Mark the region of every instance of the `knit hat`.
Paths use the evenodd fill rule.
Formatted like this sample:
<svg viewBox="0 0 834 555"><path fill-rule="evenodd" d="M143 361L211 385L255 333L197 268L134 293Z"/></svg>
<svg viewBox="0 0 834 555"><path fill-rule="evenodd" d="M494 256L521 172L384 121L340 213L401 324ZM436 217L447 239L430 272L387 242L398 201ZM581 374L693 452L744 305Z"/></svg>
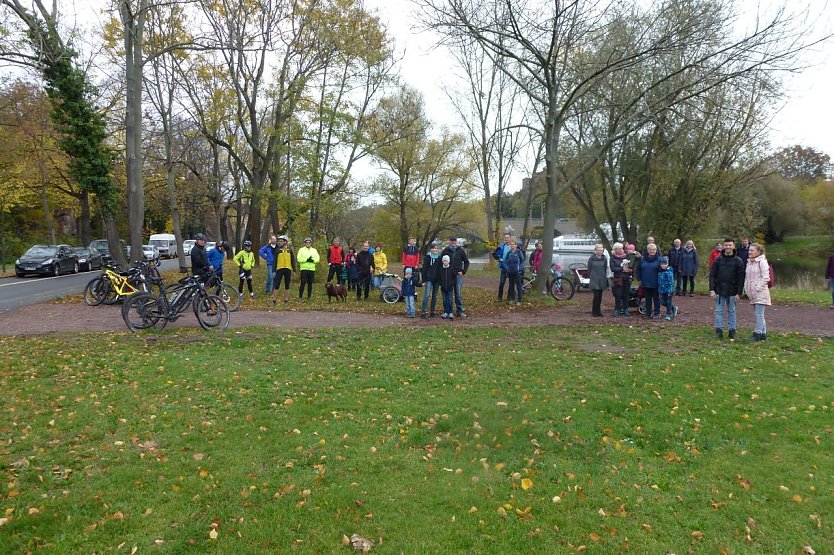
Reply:
<svg viewBox="0 0 834 555"><path fill-rule="evenodd" d="M662 266L662 264L667 264L667 266L669 262L669 258L666 256L661 256L659 262Z"/></svg>
<svg viewBox="0 0 834 555"><path fill-rule="evenodd" d="M409 267L405 269L405 275L408 276L412 275L413 273L413 272L412 268Z"/></svg>
<svg viewBox="0 0 834 555"><path fill-rule="evenodd" d="M450 263L450 257L447 255L443 255L442 260L443 263Z"/></svg>

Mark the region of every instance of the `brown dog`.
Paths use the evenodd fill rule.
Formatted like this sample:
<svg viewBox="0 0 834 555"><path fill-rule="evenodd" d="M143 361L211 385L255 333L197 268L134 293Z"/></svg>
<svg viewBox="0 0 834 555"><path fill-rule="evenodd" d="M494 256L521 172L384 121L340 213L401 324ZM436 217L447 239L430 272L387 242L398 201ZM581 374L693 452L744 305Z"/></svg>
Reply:
<svg viewBox="0 0 834 555"><path fill-rule="evenodd" d="M346 302L347 290L345 286L340 284L334 284L329 282L325 284L328 297L328 303L330 303L333 297L337 298L337 302L340 298L344 302Z"/></svg>

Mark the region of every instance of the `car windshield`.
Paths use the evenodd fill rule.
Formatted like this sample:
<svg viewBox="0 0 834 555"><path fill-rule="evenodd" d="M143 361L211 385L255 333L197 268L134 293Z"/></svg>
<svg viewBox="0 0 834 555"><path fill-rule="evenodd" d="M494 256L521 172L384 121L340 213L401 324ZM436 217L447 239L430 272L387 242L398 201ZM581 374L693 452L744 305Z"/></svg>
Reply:
<svg viewBox="0 0 834 555"><path fill-rule="evenodd" d="M86 256L90 254L90 252L88 248L82 247L75 247L73 249L75 253L81 256Z"/></svg>
<svg viewBox="0 0 834 555"><path fill-rule="evenodd" d="M146 252L153 252L153 246L148 245L144 245L146 246L143 246L143 250Z"/></svg>
<svg viewBox="0 0 834 555"><path fill-rule="evenodd" d="M52 246L36 245L27 250L24 256L54 256L57 252L57 248Z"/></svg>
<svg viewBox="0 0 834 555"><path fill-rule="evenodd" d="M194 240L185 240L183 243L184 246L192 246L197 242Z"/></svg>
<svg viewBox="0 0 834 555"><path fill-rule="evenodd" d="M106 250L108 249L108 245L107 241L103 240L98 240L100 241L94 241L91 245L91 246L99 250L103 250L102 249Z"/></svg>

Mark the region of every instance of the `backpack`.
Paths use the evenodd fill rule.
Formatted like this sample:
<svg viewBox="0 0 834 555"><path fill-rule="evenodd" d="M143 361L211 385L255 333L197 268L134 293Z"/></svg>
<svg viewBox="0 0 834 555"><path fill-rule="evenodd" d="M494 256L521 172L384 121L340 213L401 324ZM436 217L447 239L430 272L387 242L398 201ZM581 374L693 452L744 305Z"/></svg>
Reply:
<svg viewBox="0 0 834 555"><path fill-rule="evenodd" d="M774 286L775 282L775 271L773 266L768 261L768 268L769 276L767 284L768 288L772 288Z"/></svg>

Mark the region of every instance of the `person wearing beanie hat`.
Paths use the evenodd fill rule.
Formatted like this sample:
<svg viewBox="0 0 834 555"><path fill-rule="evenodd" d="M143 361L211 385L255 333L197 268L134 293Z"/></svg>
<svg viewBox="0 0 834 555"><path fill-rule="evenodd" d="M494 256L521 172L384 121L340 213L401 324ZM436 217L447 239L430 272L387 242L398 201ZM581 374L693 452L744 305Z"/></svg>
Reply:
<svg viewBox="0 0 834 555"><path fill-rule="evenodd" d="M417 288L416 278L414 277L412 268L408 267L404 271L405 276L401 284L401 291L403 298L404 296L406 311L406 317L411 318L415 318L416 314L416 286Z"/></svg>
<svg viewBox="0 0 834 555"><path fill-rule="evenodd" d="M438 279L440 286L443 299L443 312L440 318L453 320L454 318L452 299L456 281L456 275L451 265L451 259L449 255L444 254L441 259L441 266L438 270Z"/></svg>
<svg viewBox="0 0 834 555"><path fill-rule="evenodd" d="M675 291L675 276L674 271L669 264L669 258L666 256L660 256L660 267L658 273L658 290L660 297L661 306L666 307L665 316L665 320L669 321L677 315L677 306L673 306L673 299Z"/></svg>

